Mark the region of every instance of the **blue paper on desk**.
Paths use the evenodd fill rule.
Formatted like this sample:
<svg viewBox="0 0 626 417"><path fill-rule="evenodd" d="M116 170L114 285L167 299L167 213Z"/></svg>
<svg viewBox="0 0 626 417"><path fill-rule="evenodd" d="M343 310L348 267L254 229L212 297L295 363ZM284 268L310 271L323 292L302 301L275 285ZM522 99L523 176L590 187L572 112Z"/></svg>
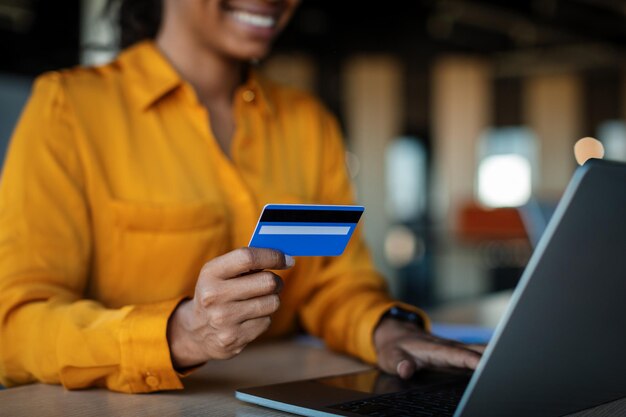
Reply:
<svg viewBox="0 0 626 417"><path fill-rule="evenodd" d="M264 207L250 242L249 247L277 249L290 256L337 256L343 253L364 211L364 206L323 205L273 204L269 204Z"/></svg>
<svg viewBox="0 0 626 417"><path fill-rule="evenodd" d="M465 325L441 323L434 323L433 322L431 332L436 335L445 338L459 341L464 343L473 344L485 344L489 342L494 333L494 329L486 327L470 325Z"/></svg>

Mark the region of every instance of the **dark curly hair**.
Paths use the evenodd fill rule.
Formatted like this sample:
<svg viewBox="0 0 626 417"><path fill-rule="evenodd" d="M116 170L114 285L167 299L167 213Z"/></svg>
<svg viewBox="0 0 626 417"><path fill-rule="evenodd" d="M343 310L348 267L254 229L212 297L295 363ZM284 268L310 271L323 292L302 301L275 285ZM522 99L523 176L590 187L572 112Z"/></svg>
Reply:
<svg viewBox="0 0 626 417"><path fill-rule="evenodd" d="M107 11L111 12L113 10L117 11L118 21L120 29L120 48L125 48L144 39L154 39L158 31L161 24L163 9L163 0L108 0L107 7Z"/></svg>

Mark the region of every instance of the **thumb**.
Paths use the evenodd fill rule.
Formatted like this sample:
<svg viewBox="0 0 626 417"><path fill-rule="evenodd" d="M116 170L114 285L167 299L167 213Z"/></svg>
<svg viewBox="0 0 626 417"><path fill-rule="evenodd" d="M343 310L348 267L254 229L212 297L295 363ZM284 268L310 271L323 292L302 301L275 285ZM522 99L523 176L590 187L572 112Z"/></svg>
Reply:
<svg viewBox="0 0 626 417"><path fill-rule="evenodd" d="M416 370L416 365L413 357L398 347L393 346L383 350L380 352L379 365L382 370L390 374L397 375L404 379L408 379L413 376Z"/></svg>

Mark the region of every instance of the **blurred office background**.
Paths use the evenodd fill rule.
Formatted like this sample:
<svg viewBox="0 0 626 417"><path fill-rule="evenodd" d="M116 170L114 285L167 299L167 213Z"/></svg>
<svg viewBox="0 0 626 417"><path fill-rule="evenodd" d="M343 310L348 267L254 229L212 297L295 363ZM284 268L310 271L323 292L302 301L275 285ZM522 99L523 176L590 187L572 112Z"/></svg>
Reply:
<svg viewBox="0 0 626 417"><path fill-rule="evenodd" d="M338 116L346 136L346 162L357 187L358 201L367 207L365 231L378 266L385 273L396 296L417 304L433 306L444 302L475 297L515 285L550 214L574 170L573 143L582 136L597 136L604 144L609 159L626 160L626 2L622 0L428 0L371 2L304 0L293 21L277 43L273 55L259 65L268 76L314 93ZM68 0L60 2L37 0L0 0L0 156L4 158L4 149L34 77L44 71L81 64L103 63L115 56L117 33L113 18L103 12L105 0Z"/></svg>

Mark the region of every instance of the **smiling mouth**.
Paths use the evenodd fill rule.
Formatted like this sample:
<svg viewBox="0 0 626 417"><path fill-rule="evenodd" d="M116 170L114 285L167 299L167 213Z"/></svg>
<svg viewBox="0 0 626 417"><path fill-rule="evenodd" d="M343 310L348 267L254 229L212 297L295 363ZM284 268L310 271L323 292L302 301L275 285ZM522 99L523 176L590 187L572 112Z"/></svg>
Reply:
<svg viewBox="0 0 626 417"><path fill-rule="evenodd" d="M266 15L262 14L258 14L246 11L238 10L230 11L231 16L237 21L241 23L260 28L271 28L276 25L277 19L273 16Z"/></svg>

